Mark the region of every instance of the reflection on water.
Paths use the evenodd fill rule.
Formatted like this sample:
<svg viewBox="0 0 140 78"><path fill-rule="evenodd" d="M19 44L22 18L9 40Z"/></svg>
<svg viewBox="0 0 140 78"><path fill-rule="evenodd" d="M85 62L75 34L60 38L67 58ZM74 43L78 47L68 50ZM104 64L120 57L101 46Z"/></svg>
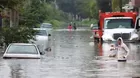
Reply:
<svg viewBox="0 0 140 78"><path fill-rule="evenodd" d="M37 60L32 60L28 59L30 60L25 59L27 60L21 59L8 59L3 61L3 65L1 67L0 65L1 71L0 69L1 74L0 72L0 78L41 78L35 73L38 73L38 75L40 71L38 70L40 67L40 61L36 59Z"/></svg>
<svg viewBox="0 0 140 78"><path fill-rule="evenodd" d="M22 76L22 71L20 74L20 70L22 70L21 67L21 65L19 64L14 65L10 66L11 72L11 77L14 78L21 78Z"/></svg>
<svg viewBox="0 0 140 78"><path fill-rule="evenodd" d="M110 46L111 43L102 43L104 44L98 43L94 43L92 39L90 39L91 33L91 32L83 30L73 31L70 32L65 30L56 30L58 31L54 31L52 36L53 40L51 45L52 47L52 51L48 52L44 55L43 55L41 59L7 59L7 60L0 58L0 78L125 78L140 77L140 52L140 48L139 44L133 43L127 43L128 46L130 50L130 54L127 62L119 62L114 58L109 58L108 56L110 52L109 50Z"/></svg>

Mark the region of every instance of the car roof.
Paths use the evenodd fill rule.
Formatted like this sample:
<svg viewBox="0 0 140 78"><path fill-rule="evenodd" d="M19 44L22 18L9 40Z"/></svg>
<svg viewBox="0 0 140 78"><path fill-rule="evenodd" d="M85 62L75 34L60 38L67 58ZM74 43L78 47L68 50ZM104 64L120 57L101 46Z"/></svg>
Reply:
<svg viewBox="0 0 140 78"><path fill-rule="evenodd" d="M53 24L47 23L41 23L44 24L52 25Z"/></svg>
<svg viewBox="0 0 140 78"><path fill-rule="evenodd" d="M11 45L31 45L35 46L35 44L27 43L11 43Z"/></svg>
<svg viewBox="0 0 140 78"><path fill-rule="evenodd" d="M46 30L46 28L32 28L35 30Z"/></svg>

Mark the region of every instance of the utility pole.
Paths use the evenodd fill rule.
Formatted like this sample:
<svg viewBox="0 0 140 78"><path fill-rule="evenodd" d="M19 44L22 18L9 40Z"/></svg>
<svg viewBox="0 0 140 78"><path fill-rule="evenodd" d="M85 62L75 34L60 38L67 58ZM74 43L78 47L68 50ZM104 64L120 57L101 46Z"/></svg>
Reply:
<svg viewBox="0 0 140 78"><path fill-rule="evenodd" d="M119 0L120 8L120 12L122 12L122 0Z"/></svg>

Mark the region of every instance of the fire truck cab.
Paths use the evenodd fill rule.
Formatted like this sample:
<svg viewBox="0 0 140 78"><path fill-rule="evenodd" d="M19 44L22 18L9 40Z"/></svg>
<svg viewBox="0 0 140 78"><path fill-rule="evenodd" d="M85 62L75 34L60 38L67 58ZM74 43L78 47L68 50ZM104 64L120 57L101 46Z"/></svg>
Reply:
<svg viewBox="0 0 140 78"><path fill-rule="evenodd" d="M97 39L101 40L105 42L111 41L115 41L119 38L117 37L123 37L121 38L125 41L136 41L140 38L139 37L136 30L135 23L137 15L137 13L135 12L113 12L109 13L100 13L99 16L98 30L95 31L96 34L94 35L95 39Z"/></svg>

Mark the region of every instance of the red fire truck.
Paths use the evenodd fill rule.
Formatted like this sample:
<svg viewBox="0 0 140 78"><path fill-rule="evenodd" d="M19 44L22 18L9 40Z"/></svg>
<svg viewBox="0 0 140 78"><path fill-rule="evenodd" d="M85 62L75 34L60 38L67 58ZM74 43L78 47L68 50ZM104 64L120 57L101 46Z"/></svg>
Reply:
<svg viewBox="0 0 140 78"><path fill-rule="evenodd" d="M100 13L99 16L98 29L92 31L95 33L93 34L95 39L100 40L98 41L103 41L107 42L108 41L116 41L118 37L122 37L125 41L134 41L138 40L138 35L135 30L136 30L135 27L135 23L137 15L137 13L135 12L108 12L104 13Z"/></svg>

